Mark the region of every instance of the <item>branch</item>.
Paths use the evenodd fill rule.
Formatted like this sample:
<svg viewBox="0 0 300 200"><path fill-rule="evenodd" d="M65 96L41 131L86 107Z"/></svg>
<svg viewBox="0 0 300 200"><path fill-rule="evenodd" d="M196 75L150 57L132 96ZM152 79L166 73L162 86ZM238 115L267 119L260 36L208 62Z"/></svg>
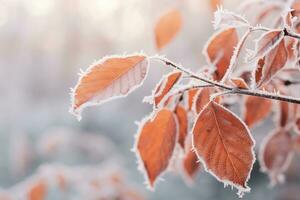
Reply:
<svg viewBox="0 0 300 200"><path fill-rule="evenodd" d="M255 96L269 99L283 101L291 103L300 104L300 99L295 97L282 95L278 94L274 94L269 92L263 91L251 90L245 89L241 89L229 86L222 83L217 82L204 77L202 77L182 67L177 65L166 58L157 56L151 58L157 59L160 61L173 68L183 72L190 76L190 77L204 82L215 87L217 87L228 91L229 92L225 94L231 93L229 94L237 94L249 96Z"/></svg>

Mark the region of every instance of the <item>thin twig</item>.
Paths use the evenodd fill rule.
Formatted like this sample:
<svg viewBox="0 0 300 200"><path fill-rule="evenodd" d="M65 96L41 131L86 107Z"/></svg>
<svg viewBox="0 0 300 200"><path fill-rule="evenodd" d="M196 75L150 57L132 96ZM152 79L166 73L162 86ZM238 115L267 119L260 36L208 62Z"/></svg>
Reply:
<svg viewBox="0 0 300 200"><path fill-rule="evenodd" d="M157 56L156 57L152 57L152 58L157 59L163 62L167 65L185 73L190 76L190 77L204 82L218 87L221 88L229 90L232 88L224 84L216 82L212 80L206 79L208 78L201 77L188 70L177 65L171 61L166 58Z"/></svg>
<svg viewBox="0 0 300 200"><path fill-rule="evenodd" d="M261 91L235 88L236 87L231 87L222 83L217 82L200 76L186 69L179 66L165 58L157 56L156 57L152 57L152 58L157 59L165 63L166 65L183 72L190 76L190 77L204 82L214 86L225 90L230 91L231 94L237 94L249 96L255 96L274 100L278 100L287 102L291 103L300 104L300 99L295 97L276 94L270 93L265 91Z"/></svg>
<svg viewBox="0 0 300 200"><path fill-rule="evenodd" d="M192 89L205 88L209 87L213 87L215 86L211 84L208 84L204 85L194 85L183 88L180 88L182 89L176 91L170 95L170 96L178 94L182 94Z"/></svg>
<svg viewBox="0 0 300 200"><path fill-rule="evenodd" d="M285 36L294 37L292 38L300 39L300 35L285 28L284 31Z"/></svg>

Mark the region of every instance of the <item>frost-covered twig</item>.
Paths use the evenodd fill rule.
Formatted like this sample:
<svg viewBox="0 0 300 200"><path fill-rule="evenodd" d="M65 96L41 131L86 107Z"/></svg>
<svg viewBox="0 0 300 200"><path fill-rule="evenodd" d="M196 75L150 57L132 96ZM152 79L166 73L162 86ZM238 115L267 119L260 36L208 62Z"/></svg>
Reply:
<svg viewBox="0 0 300 200"><path fill-rule="evenodd" d="M291 103L300 104L300 99L295 97L276 94L264 91L255 90L241 89L229 86L222 83L217 82L200 76L172 62L166 58L162 57L153 57L165 63L166 65L176 69L185 73L190 76L190 77L204 82L212 85L219 88L230 91L231 94L237 94L249 96L255 96L269 99L283 101Z"/></svg>

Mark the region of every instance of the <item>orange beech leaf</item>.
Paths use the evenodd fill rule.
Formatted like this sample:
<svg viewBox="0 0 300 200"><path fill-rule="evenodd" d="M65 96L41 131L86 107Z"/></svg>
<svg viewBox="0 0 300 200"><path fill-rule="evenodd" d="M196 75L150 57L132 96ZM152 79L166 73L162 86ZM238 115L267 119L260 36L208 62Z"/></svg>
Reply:
<svg viewBox="0 0 300 200"><path fill-rule="evenodd" d="M156 46L159 50L165 46L174 38L181 28L182 26L182 18L181 14L178 10L174 9L172 9L167 12L161 16L155 26L155 36Z"/></svg>
<svg viewBox="0 0 300 200"><path fill-rule="evenodd" d="M281 129L277 130L273 133L269 134L265 139L261 147L260 152L260 156L259 156L261 167L263 172L267 172L271 180L271 184L274 185L274 184L282 182L284 177L282 173L286 170L290 162L292 155L292 147L293 149L292 139L291 135L285 130L284 129Z"/></svg>
<svg viewBox="0 0 300 200"><path fill-rule="evenodd" d="M183 106L179 105L177 105L175 109L175 113L177 117L178 121L179 129L179 134L178 141L182 148L184 148L185 144L185 140L188 133L188 117L187 112Z"/></svg>
<svg viewBox="0 0 300 200"><path fill-rule="evenodd" d="M195 98L195 95L196 97L198 91L200 90L196 88L188 90L187 95L187 102L188 110L192 110Z"/></svg>
<svg viewBox="0 0 300 200"><path fill-rule="evenodd" d="M185 155L183 159L183 168L186 175L191 179L193 179L198 171L199 171L200 167L200 163L198 162L198 158L196 154L193 150L189 150Z"/></svg>
<svg viewBox="0 0 300 200"><path fill-rule="evenodd" d="M287 53L284 40L283 40L265 56L264 65L262 66L262 70L260 80L257 84L257 87L259 87L263 85L263 84L267 84L276 74L276 73L284 67L287 61Z"/></svg>
<svg viewBox="0 0 300 200"><path fill-rule="evenodd" d="M261 58L260 60L259 58L256 69L254 73L254 78L256 86L261 80L262 76L263 65L264 66L265 64L265 58Z"/></svg>
<svg viewBox="0 0 300 200"><path fill-rule="evenodd" d="M237 188L241 197L244 192L248 192L251 190L247 185L255 158L254 153L254 142L246 125L233 113L224 107L212 101L199 113L193 129L193 143L194 149L206 170L211 173L220 181L224 182L224 184L229 184Z"/></svg>
<svg viewBox="0 0 300 200"><path fill-rule="evenodd" d="M159 104L163 99L171 90L178 81L179 81L182 74L182 72L176 71L175 72L171 72L171 73L163 77L158 85L155 90L154 97L154 105L156 106L160 105Z"/></svg>
<svg viewBox="0 0 300 200"><path fill-rule="evenodd" d="M246 124L250 127L252 127L259 122L265 119L271 113L272 109L272 101L268 99L260 97L251 96L247 96L249 97L246 97L244 111L244 120Z"/></svg>
<svg viewBox="0 0 300 200"><path fill-rule="evenodd" d="M204 50L204 54L207 58L209 63L214 66L216 66L216 70L214 76L214 78L218 81L222 79L226 72L230 64L230 62L231 58L234 53L234 48L237 46L239 38L238 39L238 34L235 28L231 28L223 30L222 30L214 35L212 37L208 42L205 47Z"/></svg>
<svg viewBox="0 0 300 200"><path fill-rule="evenodd" d="M195 98L194 105L195 110L197 114L200 113L200 112L210 101L211 88L203 88L202 90L201 88Z"/></svg>
<svg viewBox="0 0 300 200"><path fill-rule="evenodd" d="M249 88L246 82L241 78L232 78L231 80L232 82L237 88L242 89L249 89Z"/></svg>
<svg viewBox="0 0 300 200"><path fill-rule="evenodd" d="M153 119L149 118L142 122L137 139L136 148L137 155L141 162L140 164L142 165L146 172L146 176L150 187L153 188L156 180L159 175L166 170L169 164L170 159L172 156L177 140L177 126L175 117L173 113L169 110L164 108L157 112Z"/></svg>
<svg viewBox="0 0 300 200"><path fill-rule="evenodd" d="M99 61L89 67L81 76L71 95L72 101L72 106L70 111L76 115L80 118L80 114L82 109L88 106L100 104L106 101L117 97L121 97L126 95L131 92L135 89L142 84L148 70L148 63L147 59L145 55L135 54L136 55L124 56L117 56L105 57Z"/></svg>
<svg viewBox="0 0 300 200"><path fill-rule="evenodd" d="M28 199L31 200L42 200L46 199L47 190L47 186L45 182L43 180L39 180L39 181L33 184L29 190L27 194L28 195Z"/></svg>
<svg viewBox="0 0 300 200"><path fill-rule="evenodd" d="M255 54L251 60L255 59L256 58L261 58L263 57L279 44L283 39L284 37L284 32L281 30L271 30L262 35L257 41L255 49Z"/></svg>
<svg viewBox="0 0 300 200"><path fill-rule="evenodd" d="M201 167L200 167L201 165L198 160L199 160L195 152L193 151L192 146L192 135L189 135L186 140L186 146L182 163L184 173L187 177L188 179L187 181L191 182L195 176L198 171L199 171Z"/></svg>

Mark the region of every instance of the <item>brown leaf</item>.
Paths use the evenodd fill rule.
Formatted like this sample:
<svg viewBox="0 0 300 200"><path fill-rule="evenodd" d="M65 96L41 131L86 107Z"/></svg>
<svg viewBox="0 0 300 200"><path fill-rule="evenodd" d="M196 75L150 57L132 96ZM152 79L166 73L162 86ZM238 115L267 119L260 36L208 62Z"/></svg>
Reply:
<svg viewBox="0 0 300 200"><path fill-rule="evenodd" d="M265 139L261 147L260 154L260 161L261 167L264 172L267 172L271 180L272 185L282 181L283 175L281 174L285 171L289 164L291 159L292 153L292 139L290 135L286 130L282 129L278 129L280 130L277 130L273 133L269 134Z"/></svg>
<svg viewBox="0 0 300 200"><path fill-rule="evenodd" d="M175 113L177 117L178 121L179 129L179 134L178 141L182 148L184 148L185 144L185 140L188 133L188 117L187 112L183 106L179 105L177 105L175 109Z"/></svg>
<svg viewBox="0 0 300 200"><path fill-rule="evenodd" d="M208 42L205 48L204 49L204 53L207 58L209 63L216 66L216 70L214 76L217 81L221 80L225 74L230 64L230 61L232 56L234 52L234 48L237 46L238 42L238 34L235 28L230 28L228 29L222 30L222 31L214 35Z"/></svg>
<svg viewBox="0 0 300 200"><path fill-rule="evenodd" d="M158 85L155 90L154 97L154 105L156 106L160 105L159 104L162 100L170 91L179 80L182 74L182 72L175 71L163 77Z"/></svg>
<svg viewBox="0 0 300 200"><path fill-rule="evenodd" d="M186 139L186 147L184 152L184 156L182 162L183 169L184 173L187 177L188 178L187 181L191 182L195 177L197 172L201 169L201 165L199 162L199 160L195 152L193 151L192 146L192 135L188 135Z"/></svg>
<svg viewBox="0 0 300 200"><path fill-rule="evenodd" d="M200 163L198 163L198 159L196 153L194 151L190 150L185 154L185 155L183 159L183 168L186 175L191 179L193 179L198 171L199 171L200 167Z"/></svg>
<svg viewBox="0 0 300 200"><path fill-rule="evenodd" d="M195 102L194 104L196 113L199 114L201 111L210 101L211 88L204 88L200 90L199 91L196 97L195 98Z"/></svg>
<svg viewBox="0 0 300 200"><path fill-rule="evenodd" d="M268 99L260 97L250 96L248 98L247 96L245 102L244 119L245 123L250 127L252 127L259 122L265 119L271 113L272 109L272 101Z"/></svg>
<svg viewBox="0 0 300 200"><path fill-rule="evenodd" d="M39 180L39 181L33 184L29 190L27 195L29 200L42 200L46 199L47 187L46 183L42 180Z"/></svg>
<svg viewBox="0 0 300 200"><path fill-rule="evenodd" d="M243 72L240 76L240 78L242 78L248 86L249 84L250 86L252 79L252 72L247 70Z"/></svg>
<svg viewBox="0 0 300 200"><path fill-rule="evenodd" d="M284 32L281 30L271 30L262 35L258 40L256 44L255 53L255 54L251 60L258 58L262 58L263 57L279 44L283 39L284 37Z"/></svg>
<svg viewBox="0 0 300 200"><path fill-rule="evenodd" d="M148 68L148 62L146 56L137 54L136 55L126 56L116 56L106 57L102 59L88 68L86 72L82 74L80 78L71 95L72 101L71 112L78 116L80 119L80 113L82 109L88 106L99 104L104 102L113 98L120 97L124 96L133 91L136 87L140 86L145 78Z"/></svg>
<svg viewBox="0 0 300 200"><path fill-rule="evenodd" d="M166 109L161 109L154 117L153 119L148 119L141 124L141 128L137 140L136 146L137 156L141 158L141 163L146 172L146 175L149 182L149 185L152 189L156 180L159 175L167 169L169 162L174 150L176 142L177 127L176 122L174 115L170 110Z"/></svg>
<svg viewBox="0 0 300 200"><path fill-rule="evenodd" d="M157 49L160 49L167 45L176 35L181 28L182 26L182 18L181 14L178 10L174 9L170 10L161 16L155 26L155 35L156 45Z"/></svg>
<svg viewBox="0 0 300 200"><path fill-rule="evenodd" d="M262 75L263 66L265 65L265 58L261 58L260 60L259 58L257 65L254 76L256 85L261 81Z"/></svg>
<svg viewBox="0 0 300 200"><path fill-rule="evenodd" d="M249 89L249 88L246 82L241 78L232 78L231 80L235 86L236 87L240 89Z"/></svg>
<svg viewBox="0 0 300 200"><path fill-rule="evenodd" d="M287 53L284 40L282 40L279 44L268 53L265 57L264 64L262 68L262 74L260 80L257 84L257 87L259 87L263 85L268 83L285 65L287 61Z"/></svg>
<svg viewBox="0 0 300 200"><path fill-rule="evenodd" d="M241 192L246 192L250 190L247 184L255 158L253 150L254 146L254 142L247 127L237 116L227 109L220 105L212 101L200 112L193 129L193 142L194 148L203 165L205 166L206 170L215 175L217 179L227 184L229 184L237 188Z"/></svg>
<svg viewBox="0 0 300 200"><path fill-rule="evenodd" d="M196 95L199 90L200 89L195 88L193 89L188 90L187 95L187 102L188 110L192 110L195 98Z"/></svg>

